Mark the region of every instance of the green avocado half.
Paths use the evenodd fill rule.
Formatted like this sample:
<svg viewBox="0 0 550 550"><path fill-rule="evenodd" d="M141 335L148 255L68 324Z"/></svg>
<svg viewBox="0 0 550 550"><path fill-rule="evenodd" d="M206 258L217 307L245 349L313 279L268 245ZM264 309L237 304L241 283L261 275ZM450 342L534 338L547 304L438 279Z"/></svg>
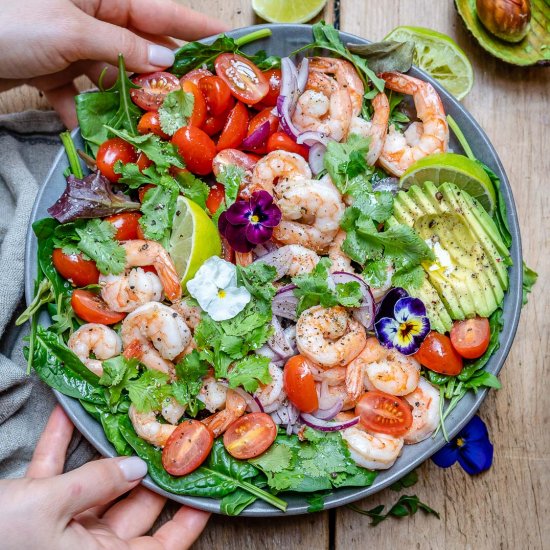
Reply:
<svg viewBox="0 0 550 550"><path fill-rule="evenodd" d="M411 186L407 192L399 192L394 203L394 214L387 225L399 223L412 227L433 250L436 260L423 263L425 278L420 288L406 288L411 295L420 298L426 306L432 329L442 332L450 331L452 320L460 320L476 316L489 317L501 303L508 286L508 267L511 263L510 255L492 219L475 199L452 183L445 183L437 187L431 181Z"/></svg>

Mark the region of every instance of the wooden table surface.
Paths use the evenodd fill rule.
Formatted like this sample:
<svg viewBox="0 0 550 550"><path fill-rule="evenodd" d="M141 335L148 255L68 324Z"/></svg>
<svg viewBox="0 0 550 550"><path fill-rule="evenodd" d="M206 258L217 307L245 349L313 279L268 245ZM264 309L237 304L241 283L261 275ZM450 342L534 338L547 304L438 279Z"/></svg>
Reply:
<svg viewBox="0 0 550 550"><path fill-rule="evenodd" d="M440 469L429 461L419 468L420 482L407 493L414 493L441 513L441 520L419 513L411 519L389 520L374 528L369 526L370 519L345 508L299 517L265 519L214 517L194 547L201 550L284 549L325 549L348 550L404 548L435 549L473 548L477 550L498 548L535 549L550 548L550 390L544 368L549 359L550 303L548 298L550 267L548 243L550 205L548 183L550 171L550 68L518 68L504 64L485 53L465 31L451 0L329 0L323 16L328 21L338 23L341 29L377 41L398 25L426 26L451 35L466 52L474 67L476 81L464 104L487 132L503 162L514 191L522 232L524 258L539 274L539 281L527 307L523 311L516 339L501 375L502 389L490 393L480 410L481 417L487 422L495 450L494 464L489 471L475 478L469 477L457 465L447 470ZM237 27L260 22L253 14L248 0L187 0L187 4L199 11L215 15ZM28 87L0 94L0 113L32 108L48 108L47 103ZM388 489L358 504L366 508L394 502L398 496Z"/></svg>

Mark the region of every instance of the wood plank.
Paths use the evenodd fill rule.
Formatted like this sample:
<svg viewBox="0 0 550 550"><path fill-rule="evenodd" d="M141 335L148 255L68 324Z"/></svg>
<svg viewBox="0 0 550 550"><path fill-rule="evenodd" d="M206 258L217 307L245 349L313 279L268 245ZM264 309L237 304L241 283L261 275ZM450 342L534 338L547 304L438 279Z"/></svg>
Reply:
<svg viewBox="0 0 550 550"><path fill-rule="evenodd" d="M546 519L550 506L550 499L543 487L550 486L548 451L550 447L549 421L550 399L544 383L544 365L549 359L548 282L550 274L550 263L547 252L550 226L548 214L550 203L545 183L550 172L550 156L547 150L550 117L547 110L550 71L540 68L523 69L504 64L485 53L465 31L452 3L423 0L403 3L398 0L341 0L341 29L378 41L397 25L426 26L448 34L464 49L474 66L476 81L472 91L464 103L488 134L501 158L513 187L522 231L524 258L540 275L535 294L524 311L514 345L501 376L503 389L491 393L480 409L480 414L488 424L495 450L494 465L490 471L476 478L470 478L457 466L443 471L429 461L419 471L421 481L406 494L415 494L442 513L441 521L421 514L410 520L389 520L375 528L368 527L369 519L346 509L338 510L336 524L336 549L352 550L362 548L366 540L372 548L383 549L414 545L418 548L488 548L549 548L550 528ZM399 496L389 489L361 503L366 508L395 502Z"/></svg>

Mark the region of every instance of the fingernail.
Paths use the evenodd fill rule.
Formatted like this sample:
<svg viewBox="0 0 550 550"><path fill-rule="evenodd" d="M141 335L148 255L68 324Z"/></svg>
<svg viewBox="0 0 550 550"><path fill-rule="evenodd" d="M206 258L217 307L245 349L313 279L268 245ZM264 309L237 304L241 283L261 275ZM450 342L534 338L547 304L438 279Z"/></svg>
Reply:
<svg viewBox="0 0 550 550"><path fill-rule="evenodd" d="M128 481L134 481L138 479L142 478L146 475L147 471L147 465L145 461L138 457L130 457L125 459L118 462L118 466L119 466L125 479Z"/></svg>
<svg viewBox="0 0 550 550"><path fill-rule="evenodd" d="M175 58L175 53L170 49L156 44L152 44L148 46L148 59L150 64L153 65L164 68L173 65Z"/></svg>

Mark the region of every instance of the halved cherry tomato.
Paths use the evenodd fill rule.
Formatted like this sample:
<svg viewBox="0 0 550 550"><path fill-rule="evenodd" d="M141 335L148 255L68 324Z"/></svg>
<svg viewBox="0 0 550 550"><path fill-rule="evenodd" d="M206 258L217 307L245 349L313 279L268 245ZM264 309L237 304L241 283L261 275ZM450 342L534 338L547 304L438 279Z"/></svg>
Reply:
<svg viewBox="0 0 550 550"><path fill-rule="evenodd" d="M259 112L251 119L248 127L247 136L249 136L262 125L267 122L269 125L268 137L277 131L279 120L277 116L272 113L272 108L267 107ZM265 142L253 148L247 149L260 154L265 154L267 151L267 137Z"/></svg>
<svg viewBox="0 0 550 550"><path fill-rule="evenodd" d="M248 105L252 105L261 101L269 93L269 83L266 77L254 64L244 57L237 54L223 53L216 58L215 63L216 74L226 82L235 98Z"/></svg>
<svg viewBox="0 0 550 550"><path fill-rule="evenodd" d="M91 323L96 323L108 325L115 324L121 321L126 315L125 313L115 312L109 309L106 303L102 300L100 296L86 290L78 289L73 291L71 299L71 305L76 314L85 321Z"/></svg>
<svg viewBox="0 0 550 550"><path fill-rule="evenodd" d="M216 116L222 114L230 108L233 99L229 87L224 80L217 76L205 76L199 80L198 87L204 96L210 114Z"/></svg>
<svg viewBox="0 0 550 550"><path fill-rule="evenodd" d="M207 458L213 445L214 438L212 432L203 424L197 420L189 419L180 423L168 439L162 451L162 463L166 471L170 474L176 476L183 476L189 474L200 466Z"/></svg>
<svg viewBox="0 0 550 550"><path fill-rule="evenodd" d="M217 154L213 163L213 171L216 176L226 167L230 165L235 165L242 168L246 171L252 171L260 157L256 155L244 152L237 149L225 149Z"/></svg>
<svg viewBox="0 0 550 550"><path fill-rule="evenodd" d="M137 125L137 129L140 134L145 134L152 133L164 139L168 139L171 137L164 132L161 127L160 122L159 116L157 111L148 111L141 117Z"/></svg>
<svg viewBox="0 0 550 550"><path fill-rule="evenodd" d="M287 362L284 368L284 388L289 400L302 412L309 413L315 411L319 406L318 398L314 378L307 360L303 355L297 355L290 358Z"/></svg>
<svg viewBox="0 0 550 550"><path fill-rule="evenodd" d="M463 363L462 358L452 346L450 338L435 331L431 331L422 343L418 351L412 356L424 366L430 370L442 374L454 376L459 374L463 367Z"/></svg>
<svg viewBox="0 0 550 550"><path fill-rule="evenodd" d="M203 131L196 127L188 126L179 129L173 136L171 141L177 147L179 152L183 159L188 170L194 174L203 175L209 174L212 170L212 162L216 154L216 146L210 137Z"/></svg>
<svg viewBox="0 0 550 550"><path fill-rule="evenodd" d="M218 140L217 149L219 151L230 148L237 148L246 136L248 125L249 115L246 107L242 102L238 102L231 111L223 130Z"/></svg>
<svg viewBox="0 0 550 550"><path fill-rule="evenodd" d="M225 189L223 185L219 183L214 183L210 188L208 196L206 200L206 206L212 215L216 212L221 204L225 198Z"/></svg>
<svg viewBox="0 0 550 550"><path fill-rule="evenodd" d="M137 162L138 153L132 145L120 138L116 137L107 140L100 145L96 157L96 162L98 170L111 182L115 184L122 175L115 173L114 168L116 162L120 160L124 164Z"/></svg>
<svg viewBox="0 0 550 550"><path fill-rule="evenodd" d="M450 332L450 336L451 342L455 350L463 357L469 359L475 359L484 354L488 347L490 340L490 325L487 318L476 317L476 318L455 322Z"/></svg>
<svg viewBox="0 0 550 550"><path fill-rule="evenodd" d="M113 225L116 230L115 238L120 241L133 240L138 238L137 231L140 226L139 221L142 215L137 212L124 212L126 213L115 214L104 219Z"/></svg>
<svg viewBox="0 0 550 550"><path fill-rule="evenodd" d="M207 105L204 96L194 82L188 80L182 83L182 89L187 93L191 93L194 97L193 111L188 121L188 126L192 126L201 127L206 118L207 112Z"/></svg>
<svg viewBox="0 0 550 550"><path fill-rule="evenodd" d="M295 153L301 155L304 159L308 160L309 152L306 146L298 144L293 140L284 132L275 132L268 138L267 145L267 153L279 150Z"/></svg>
<svg viewBox="0 0 550 550"><path fill-rule="evenodd" d="M138 196L141 203L143 203L144 197L147 191L150 189L155 187L155 185L151 184L146 184L139 188L138 192Z"/></svg>
<svg viewBox="0 0 550 550"><path fill-rule="evenodd" d="M269 86L269 90L266 96L262 99L261 104L267 107L272 107L276 105L278 97L280 93L281 81L281 69L271 69L263 73L268 81Z"/></svg>
<svg viewBox="0 0 550 550"><path fill-rule="evenodd" d="M398 397L375 390L366 393L358 400L355 410L356 415L360 417L360 423L368 430L379 433L382 433L398 437L403 435L410 429L413 419L411 409L409 405L405 400Z"/></svg>
<svg viewBox="0 0 550 550"><path fill-rule="evenodd" d="M177 77L167 72L159 72L161 71L138 76L132 79L132 82L141 88L130 90L130 95L133 102L141 108L147 111L157 111L163 102L166 95L170 92L180 88L180 82Z"/></svg>
<svg viewBox="0 0 550 550"><path fill-rule="evenodd" d="M256 457L263 453L272 445L277 435L277 426L269 415L265 413L258 412L244 415L239 418L231 424L224 434L223 439L224 446L229 454L238 459L245 460Z"/></svg>
<svg viewBox="0 0 550 550"><path fill-rule="evenodd" d="M198 68L191 71L182 77L181 76L180 83L182 84L186 81L191 81L197 85L202 78L206 76L213 76L213 73L207 69L202 68Z"/></svg>
<svg viewBox="0 0 550 550"><path fill-rule="evenodd" d="M97 284L99 279L99 272L94 261L83 259L82 254L66 254L59 248L54 248L52 255L52 261L54 266L61 276L73 283L76 286L86 286L92 284Z"/></svg>

